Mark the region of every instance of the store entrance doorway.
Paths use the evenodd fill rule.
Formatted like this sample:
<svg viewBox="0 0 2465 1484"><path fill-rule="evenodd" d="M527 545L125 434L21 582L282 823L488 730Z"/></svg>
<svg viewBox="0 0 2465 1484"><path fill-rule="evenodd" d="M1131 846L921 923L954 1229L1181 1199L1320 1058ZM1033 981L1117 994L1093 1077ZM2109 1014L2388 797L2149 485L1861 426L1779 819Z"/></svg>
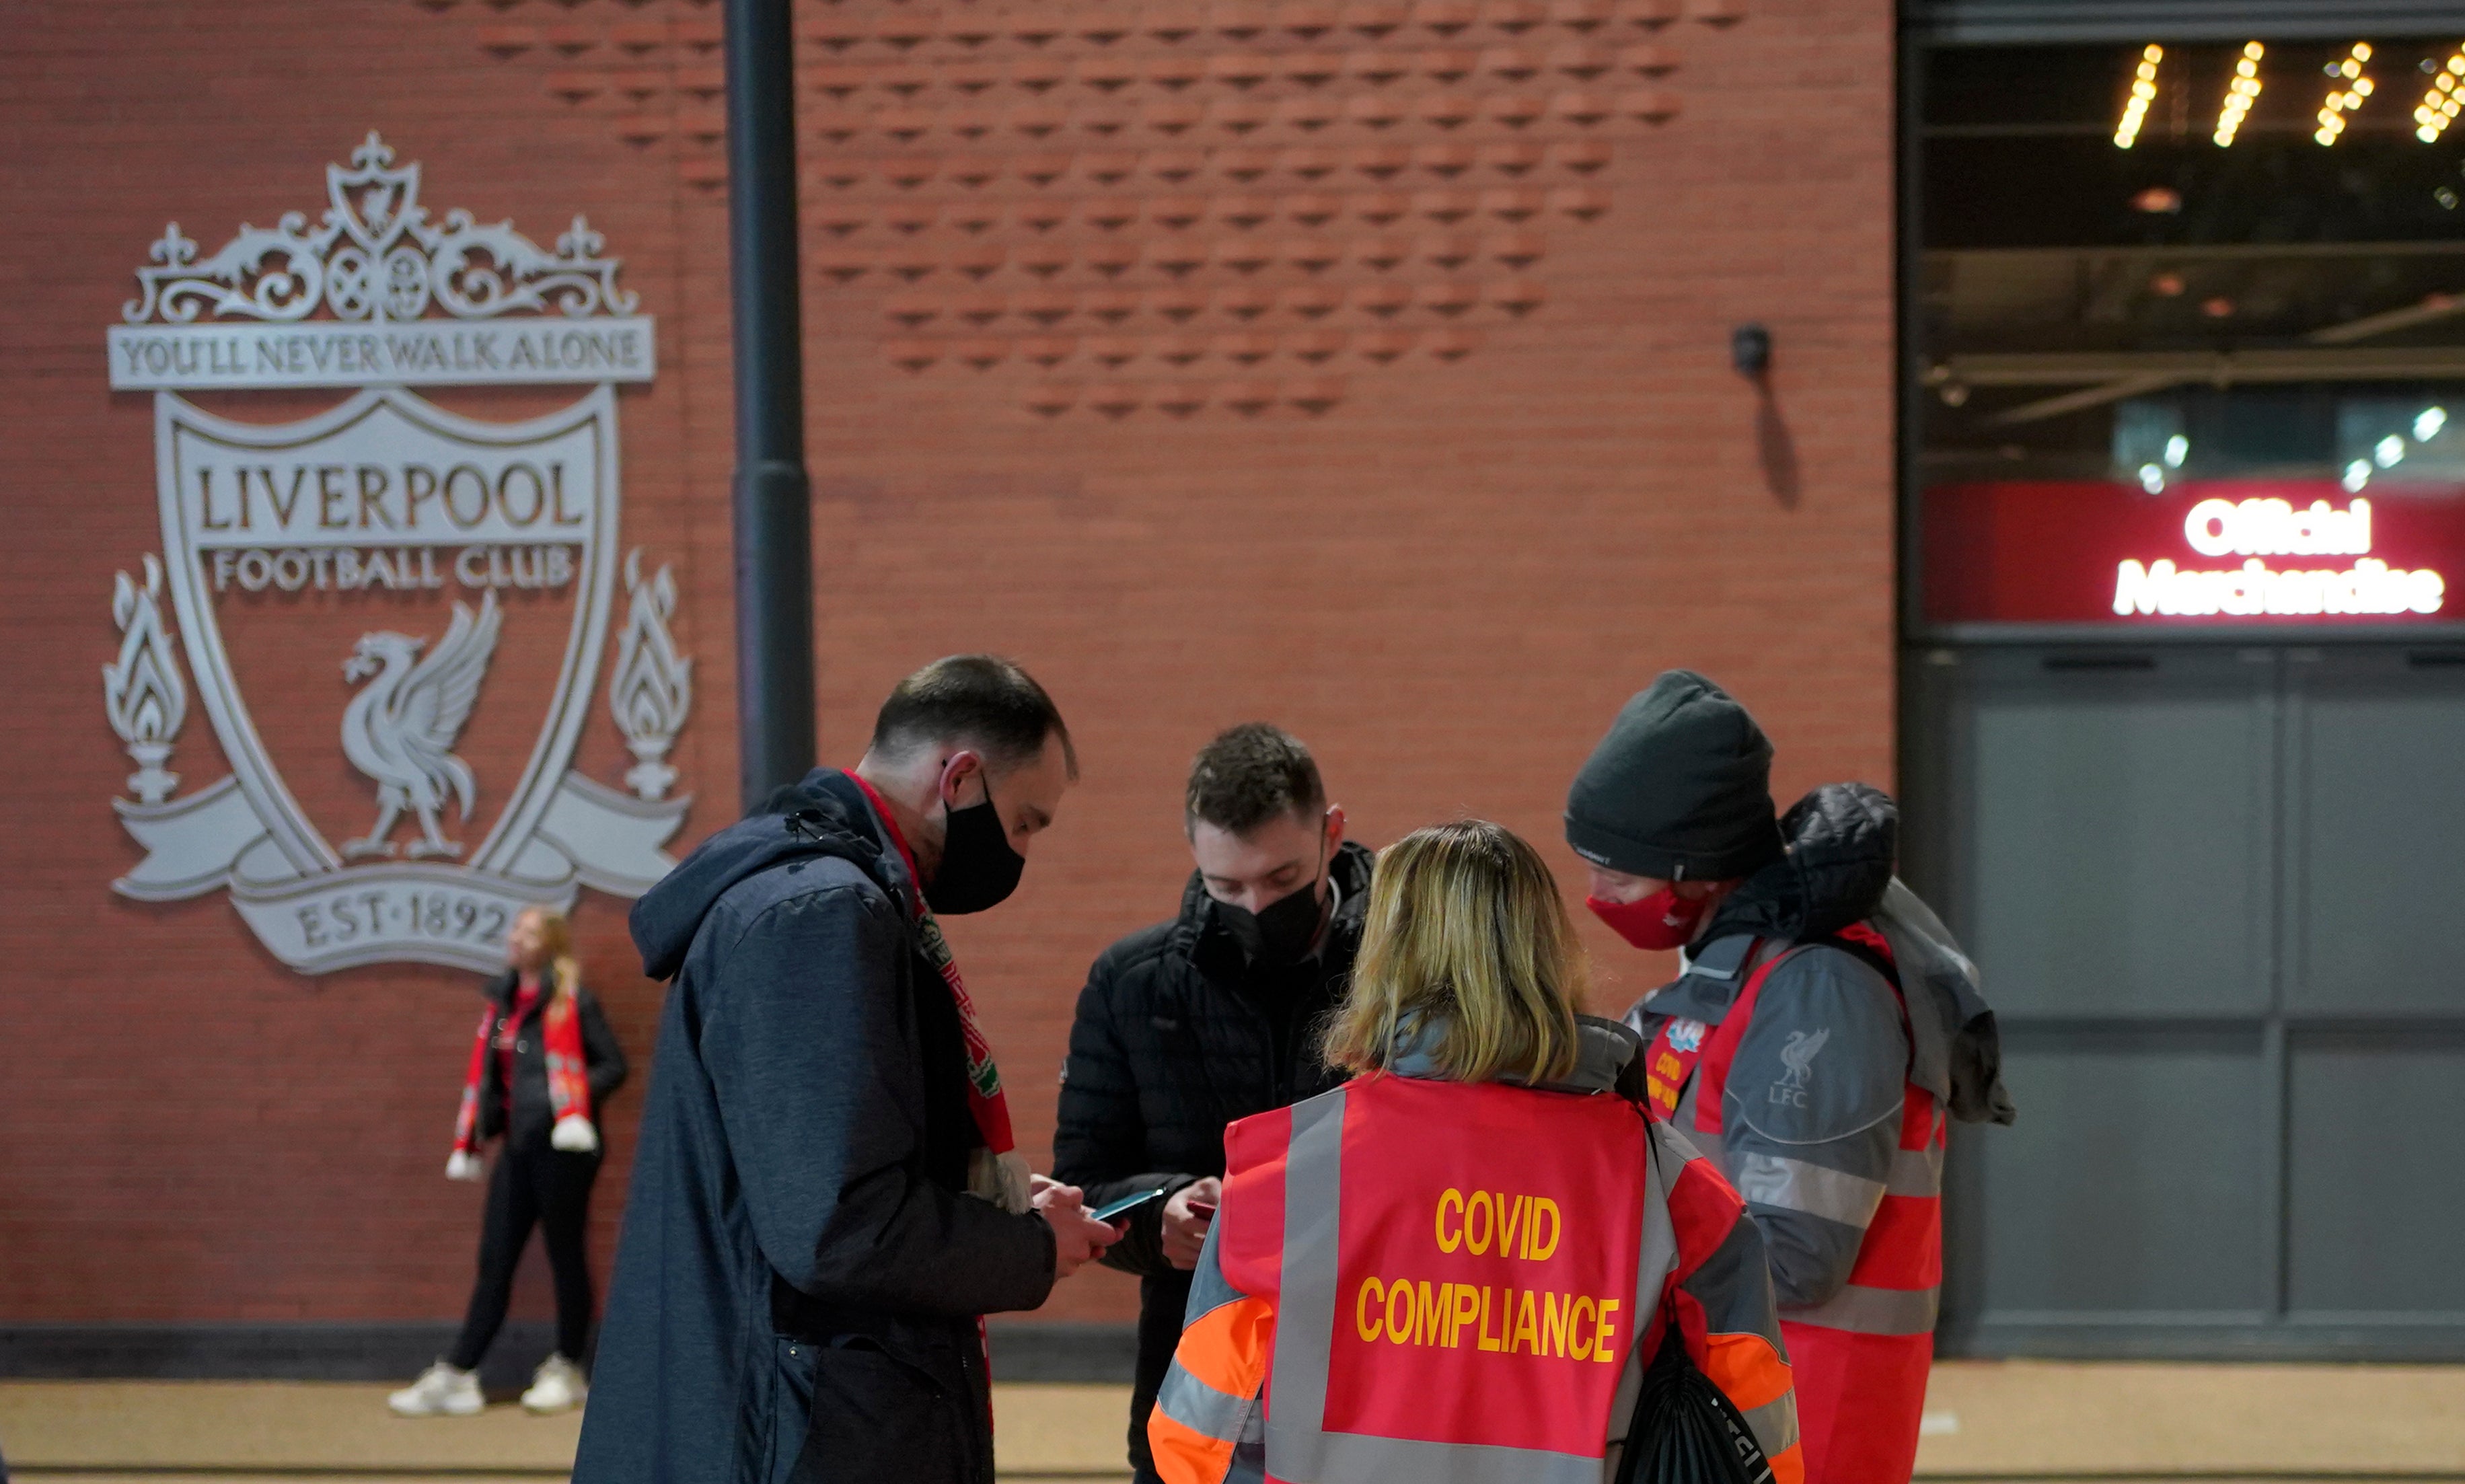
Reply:
<svg viewBox="0 0 2465 1484"><path fill-rule="evenodd" d="M2014 1128L1955 1131L1949 1196L1944 1354L2465 1359L2465 645L2182 645L2084 648L1986 646L1914 651L1907 678L1908 871L1979 960L2003 1026L2007 1077L2021 1113Z"/></svg>

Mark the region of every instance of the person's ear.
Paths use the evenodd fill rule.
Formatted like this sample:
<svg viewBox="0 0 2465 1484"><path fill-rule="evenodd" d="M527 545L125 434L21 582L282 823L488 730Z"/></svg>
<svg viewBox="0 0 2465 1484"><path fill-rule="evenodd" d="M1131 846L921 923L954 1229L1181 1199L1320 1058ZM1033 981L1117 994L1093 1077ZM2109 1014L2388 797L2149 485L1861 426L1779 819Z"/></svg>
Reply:
<svg viewBox="0 0 2465 1484"><path fill-rule="evenodd" d="M1345 814L1341 805L1332 805L1326 809L1324 831L1324 852L1330 859L1344 842Z"/></svg>
<svg viewBox="0 0 2465 1484"><path fill-rule="evenodd" d="M946 810L965 808L988 797L988 786L983 784L985 769L982 756L974 750L963 748L952 753L944 761L939 780L939 795ZM968 787L968 780L977 780L979 786L973 790ZM972 800L965 796L971 791L978 792L981 796Z"/></svg>

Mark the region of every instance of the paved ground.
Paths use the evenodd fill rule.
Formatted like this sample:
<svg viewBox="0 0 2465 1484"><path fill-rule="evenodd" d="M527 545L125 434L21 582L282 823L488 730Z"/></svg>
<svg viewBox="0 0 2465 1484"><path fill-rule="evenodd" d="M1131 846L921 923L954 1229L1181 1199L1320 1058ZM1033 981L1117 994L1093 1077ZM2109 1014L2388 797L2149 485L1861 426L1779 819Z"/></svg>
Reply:
<svg viewBox="0 0 2465 1484"><path fill-rule="evenodd" d="M2452 1480L2465 1484L2465 1367L2089 1364L1950 1362L1937 1367L1920 1466L1921 1479L2032 1484L2141 1481ZM380 1477L391 1484L537 1484L563 1476L579 1426L576 1417L535 1419L504 1405L477 1419L405 1422L385 1414L381 1387L351 1384L66 1383L0 1383L0 1447L15 1474L31 1482L73 1477L82 1484L159 1484L167 1478L211 1476L221 1484L366 1484ZM1127 1475L1118 1462L1126 1389L1110 1386L1016 1385L997 1388L1002 1478L1042 1484L1116 1484Z"/></svg>

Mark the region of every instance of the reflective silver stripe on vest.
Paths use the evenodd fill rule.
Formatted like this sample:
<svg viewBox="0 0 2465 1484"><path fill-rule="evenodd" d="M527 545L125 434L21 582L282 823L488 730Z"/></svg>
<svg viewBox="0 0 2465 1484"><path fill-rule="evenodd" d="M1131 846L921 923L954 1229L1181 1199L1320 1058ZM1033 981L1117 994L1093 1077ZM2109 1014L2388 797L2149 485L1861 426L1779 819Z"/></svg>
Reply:
<svg viewBox="0 0 2465 1484"><path fill-rule="evenodd" d="M1297 1453L1278 1450L1279 1429L1271 1419L1268 1429L1268 1470L1274 1477L1301 1484L1388 1484L1404 1479L1418 1484L1599 1484L1605 1468L1600 1458L1494 1446L1447 1444L1341 1433L1318 1433L1311 1441L1305 1473L1291 1472Z"/></svg>
<svg viewBox="0 0 2465 1484"><path fill-rule="evenodd" d="M1894 1196L1932 1198L1941 1194L1944 1146L1939 1141L1929 1148L1921 1150L1900 1149L1896 1151L1887 1176L1886 1192Z"/></svg>
<svg viewBox="0 0 2465 1484"><path fill-rule="evenodd" d="M1222 1392L1176 1364L1171 1366L1160 1389L1156 1405L1173 1420L1204 1435L1226 1442L1238 1442L1254 1406L1254 1400Z"/></svg>
<svg viewBox="0 0 2465 1484"><path fill-rule="evenodd" d="M1678 1260L1677 1238L1668 1205L1668 1189L1686 1161L1696 1156L1692 1147L1670 1124L1647 1123L1643 1235L1638 1258L1634 1309L1637 1318L1629 1330L1634 1340L1613 1398L1606 1431L1610 1445L1603 1477L1611 1475L1632 1417L1646 1366L1652 1358L1641 1350L1641 1336L1651 1321L1643 1316L1657 1309L1660 1296Z"/></svg>
<svg viewBox="0 0 2465 1484"><path fill-rule="evenodd" d="M1871 1222L1887 1189L1887 1185L1810 1163L1769 1154L1750 1153L1739 1161L1732 1180L1737 1192L1748 1203L1813 1215L1863 1230Z"/></svg>
<svg viewBox="0 0 2465 1484"><path fill-rule="evenodd" d="M1664 1172L1662 1161L1653 1157L1657 1135L1677 1135L1667 1124L1645 1124L1647 1149L1642 1238L1638 1256L1634 1305L1635 1322L1629 1327L1638 1345L1646 1316L1657 1308L1665 1282L1678 1263L1678 1247L1668 1201L1669 1189L1683 1165L1689 1147L1679 1135L1657 1146L1676 1157Z"/></svg>
<svg viewBox="0 0 2465 1484"><path fill-rule="evenodd" d="M1800 1431L1794 1391L1759 1407L1745 1410L1743 1414L1751 1431L1767 1458L1776 1456L1800 1442Z"/></svg>
<svg viewBox="0 0 2465 1484"><path fill-rule="evenodd" d="M1939 1303L1939 1290L1895 1290L1851 1284L1823 1304L1803 1308L1784 1308L1779 1312L1782 1319L1796 1323L1882 1336L1911 1336L1930 1334L1935 1327Z"/></svg>
<svg viewBox="0 0 2465 1484"><path fill-rule="evenodd" d="M1388 1438L1324 1430L1324 1409L1338 1295L1342 1140L1345 1094L1339 1090L1293 1106L1292 1137L1286 1160L1284 1244L1266 1434L1266 1467L1272 1477L1299 1484L1378 1484L1408 1479L1416 1484L1600 1484L1604 1467L1601 1457L1546 1451ZM1649 1199L1641 1265L1654 1272L1650 1293L1656 1303L1659 1279L1676 1261L1676 1238L1662 1199Z"/></svg>
<svg viewBox="0 0 2465 1484"><path fill-rule="evenodd" d="M1701 1080L1699 1076L1690 1075L1683 1095L1669 1126L1681 1135L1695 1151L1713 1163L1715 1169L1725 1171L1726 1163L1724 1139L1721 1133L1703 1131L1697 1128L1698 1091Z"/></svg>
<svg viewBox="0 0 2465 1484"><path fill-rule="evenodd" d="M1282 1272L1275 1343L1268 1467L1273 1473L1288 1480L1326 1478L1292 1451L1321 1439L1338 1287L1339 1217L1342 1190L1341 1148L1346 1092L1339 1089L1293 1106L1286 1162Z"/></svg>

